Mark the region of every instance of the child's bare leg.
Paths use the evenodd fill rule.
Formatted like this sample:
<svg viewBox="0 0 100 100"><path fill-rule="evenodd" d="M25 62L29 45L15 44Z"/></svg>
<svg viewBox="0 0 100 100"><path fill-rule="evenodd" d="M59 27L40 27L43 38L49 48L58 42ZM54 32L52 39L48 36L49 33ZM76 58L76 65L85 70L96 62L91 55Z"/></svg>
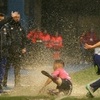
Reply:
<svg viewBox="0 0 100 100"><path fill-rule="evenodd" d="M59 87L62 83L62 79L60 78L59 77L56 81L56 82Z"/></svg>

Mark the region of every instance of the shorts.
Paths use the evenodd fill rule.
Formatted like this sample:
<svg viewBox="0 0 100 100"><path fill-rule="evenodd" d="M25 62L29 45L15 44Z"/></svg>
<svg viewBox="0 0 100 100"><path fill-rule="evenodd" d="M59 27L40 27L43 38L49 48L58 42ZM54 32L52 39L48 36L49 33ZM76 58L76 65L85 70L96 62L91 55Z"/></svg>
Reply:
<svg viewBox="0 0 100 100"><path fill-rule="evenodd" d="M59 86L57 86L57 89L61 90L59 91L66 90L70 90L70 89L72 85L71 81L69 80L62 79L62 84Z"/></svg>

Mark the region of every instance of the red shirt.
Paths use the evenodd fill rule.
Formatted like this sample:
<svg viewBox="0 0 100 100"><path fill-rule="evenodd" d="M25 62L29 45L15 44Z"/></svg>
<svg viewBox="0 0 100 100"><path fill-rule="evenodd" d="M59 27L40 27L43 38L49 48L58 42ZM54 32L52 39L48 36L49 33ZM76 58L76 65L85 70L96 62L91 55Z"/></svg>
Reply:
<svg viewBox="0 0 100 100"><path fill-rule="evenodd" d="M35 32L31 31L27 34L27 38L31 40L33 38L34 34L34 33Z"/></svg>
<svg viewBox="0 0 100 100"><path fill-rule="evenodd" d="M83 36L81 38L80 42L84 44L86 43L90 45L92 45L98 42L98 39L95 33L87 32L89 33L87 33Z"/></svg>
<svg viewBox="0 0 100 100"><path fill-rule="evenodd" d="M59 49L63 47L62 41L62 37L60 36L52 36L51 40L51 44L54 49Z"/></svg>
<svg viewBox="0 0 100 100"><path fill-rule="evenodd" d="M32 39L32 42L35 43L36 43L37 40L42 40L43 34L42 32L36 32L38 31L34 32Z"/></svg>
<svg viewBox="0 0 100 100"><path fill-rule="evenodd" d="M43 33L40 31L30 31L27 36L28 40L29 39L34 43L36 43L37 40L42 40L43 36Z"/></svg>
<svg viewBox="0 0 100 100"><path fill-rule="evenodd" d="M34 32L34 34L33 38L36 39L41 40L42 39L43 33L41 32Z"/></svg>
<svg viewBox="0 0 100 100"><path fill-rule="evenodd" d="M63 69L65 68L59 68L55 70L52 74L52 76L56 77L60 77L62 79L66 79L70 80L71 78L68 73Z"/></svg>
<svg viewBox="0 0 100 100"><path fill-rule="evenodd" d="M43 41L45 46L48 48L50 48L50 35L47 33L42 36L42 41Z"/></svg>
<svg viewBox="0 0 100 100"><path fill-rule="evenodd" d="M43 34L42 39L44 42L50 41L50 36L47 32L46 34Z"/></svg>

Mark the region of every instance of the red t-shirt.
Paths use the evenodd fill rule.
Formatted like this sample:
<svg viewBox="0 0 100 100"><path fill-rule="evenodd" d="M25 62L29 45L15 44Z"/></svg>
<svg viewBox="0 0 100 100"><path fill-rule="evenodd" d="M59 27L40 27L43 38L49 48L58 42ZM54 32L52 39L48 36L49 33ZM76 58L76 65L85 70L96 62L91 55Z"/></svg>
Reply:
<svg viewBox="0 0 100 100"><path fill-rule="evenodd" d="M51 39L51 44L54 49L59 49L63 47L62 41L62 37L60 36L52 36Z"/></svg>
<svg viewBox="0 0 100 100"><path fill-rule="evenodd" d="M42 32L36 32L38 31L34 32L32 39L32 42L35 43L38 41L36 40L42 40L43 34Z"/></svg>
<svg viewBox="0 0 100 100"><path fill-rule="evenodd" d="M34 34L34 33L35 32L31 31L27 34L27 38L31 40L33 38Z"/></svg>
<svg viewBox="0 0 100 100"><path fill-rule="evenodd" d="M45 46L48 48L50 48L50 39L51 39L49 34L47 33L45 35L44 33L42 37L42 41L43 41Z"/></svg>
<svg viewBox="0 0 100 100"><path fill-rule="evenodd" d="M50 36L47 32L46 34L43 34L42 38L42 42L43 41L45 42L50 41Z"/></svg>
<svg viewBox="0 0 100 100"><path fill-rule="evenodd" d="M97 34L89 32L87 33L83 36L81 38L80 42L84 44L86 43L90 45L92 45L98 42L99 40L96 35Z"/></svg>

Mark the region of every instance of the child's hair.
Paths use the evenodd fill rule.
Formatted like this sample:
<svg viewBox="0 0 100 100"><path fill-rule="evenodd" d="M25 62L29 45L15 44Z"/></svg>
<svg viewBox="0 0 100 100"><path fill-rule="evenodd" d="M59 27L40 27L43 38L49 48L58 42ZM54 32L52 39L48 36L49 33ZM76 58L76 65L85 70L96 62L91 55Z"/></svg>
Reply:
<svg viewBox="0 0 100 100"><path fill-rule="evenodd" d="M59 63L63 65L64 68L64 62L61 60L55 60L54 62L55 64Z"/></svg>

